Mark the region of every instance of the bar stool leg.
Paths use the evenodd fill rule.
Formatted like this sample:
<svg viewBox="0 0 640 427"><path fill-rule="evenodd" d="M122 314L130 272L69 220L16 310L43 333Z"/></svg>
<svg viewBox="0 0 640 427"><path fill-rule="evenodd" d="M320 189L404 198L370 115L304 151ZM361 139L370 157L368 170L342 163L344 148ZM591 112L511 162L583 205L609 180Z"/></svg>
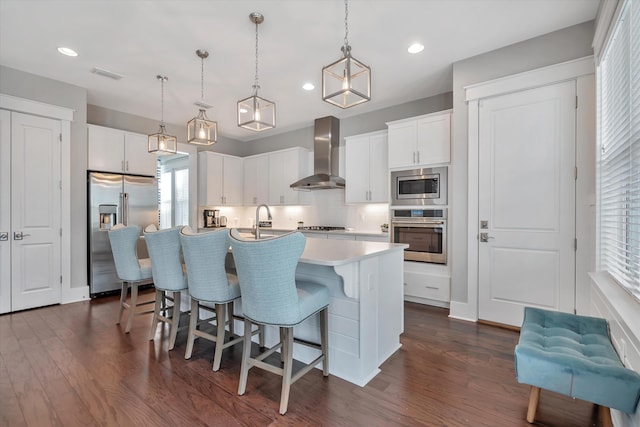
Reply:
<svg viewBox="0 0 640 427"><path fill-rule="evenodd" d="M280 407L279 414L284 415L287 411L287 410L291 384L293 357L292 359L293 347L293 328L280 328L284 330L285 339L283 345L285 357L283 372L282 386Z"/></svg>
<svg viewBox="0 0 640 427"><path fill-rule="evenodd" d="M243 395L246 390L246 386L249 368L249 361L251 350L251 330L252 328L251 321L245 318L244 323L244 329L243 346L242 355L241 370L239 382L238 394Z"/></svg>
<svg viewBox="0 0 640 427"><path fill-rule="evenodd" d="M320 313L320 322L321 344L321 350L324 357L323 362L323 374L325 377L329 375L329 370L328 337L328 308L324 308Z"/></svg>
<svg viewBox="0 0 640 427"><path fill-rule="evenodd" d="M170 333L169 350L172 350L174 347L177 335L180 317L180 308L181 292L177 291L173 292L174 304L172 310L172 319L170 323Z"/></svg>
<svg viewBox="0 0 640 427"><path fill-rule="evenodd" d="M157 329L158 319L164 297L164 292L160 290L156 289L155 293L155 297L154 312L149 333L148 339L153 340Z"/></svg>
<svg viewBox="0 0 640 427"><path fill-rule="evenodd" d="M225 304L215 304L216 320L217 326L217 330L216 335L213 365L213 371L218 371L220 367L222 353L224 345L225 331Z"/></svg>
<svg viewBox="0 0 640 427"><path fill-rule="evenodd" d="M133 323L133 319L136 313L137 304L138 290L138 283L131 283L131 298L129 310L129 315L126 328L124 333L129 333Z"/></svg>
<svg viewBox="0 0 640 427"><path fill-rule="evenodd" d="M196 337L194 332L197 328L197 324L199 320L199 306L198 301L192 298L191 301L191 305L190 318L189 329L186 348L185 355L185 359L190 359L192 354L193 346Z"/></svg>
<svg viewBox="0 0 640 427"><path fill-rule="evenodd" d="M127 282L123 281L122 284L121 288L120 305L119 310L118 319L116 324L120 324L121 322L123 312L125 307L128 291L128 286Z"/></svg>
<svg viewBox="0 0 640 427"><path fill-rule="evenodd" d="M234 302L232 301L227 304L228 311L229 327L229 331L230 339L233 339L234 335L235 335L234 330Z"/></svg>

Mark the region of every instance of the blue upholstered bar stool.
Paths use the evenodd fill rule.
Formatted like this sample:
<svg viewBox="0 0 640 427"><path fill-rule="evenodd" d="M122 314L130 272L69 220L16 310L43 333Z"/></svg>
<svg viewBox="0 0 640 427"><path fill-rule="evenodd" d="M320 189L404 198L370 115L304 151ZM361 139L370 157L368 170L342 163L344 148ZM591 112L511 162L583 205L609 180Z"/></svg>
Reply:
<svg viewBox="0 0 640 427"><path fill-rule="evenodd" d="M125 226L122 224L117 224L112 227L108 233L109 238L117 273L119 279L123 281L121 291L120 304L117 325L121 322L123 311L126 307L129 311L129 315L126 326L125 333L129 333L132 325L133 317L136 315L150 313L151 311L136 312L137 307L153 303L153 301L148 301L141 303L137 303L138 291L138 286L140 285L152 283L152 275L151 262L149 258L139 259L137 253L137 244L140 237L140 228L137 226ZM131 289L131 296L129 304L126 302L129 286Z"/></svg>
<svg viewBox="0 0 640 427"><path fill-rule="evenodd" d="M152 265L153 279L156 291L155 298L154 314L149 334L149 341L155 337L158 322L164 322L170 324L169 343L169 351L174 348L179 326L180 312L181 291L187 290L187 276L182 264L181 245L179 234L181 229L177 227L158 231L154 226L150 226L145 229L144 234ZM171 312L171 318L166 315L168 310L164 309L167 297L173 301L173 306L169 308Z"/></svg>
<svg viewBox="0 0 640 427"><path fill-rule="evenodd" d="M306 239L301 233L295 232L269 239L259 240L243 240L234 229L231 234L231 245L242 293L242 309L245 320L245 330L253 324L277 326L280 330L280 342L266 351L255 357L251 357L251 337L245 334L243 349L241 372L238 393L241 395L245 393L249 368L258 367L282 376L282 387L279 413L286 414L291 385L319 363L323 361L323 374L328 377L328 318L329 292L326 287L312 282L296 280L295 273L298 261L305 247ZM320 314L320 345L294 340L293 327L316 313ZM293 347L294 341L319 349L321 354L292 377ZM283 368L277 367L263 361L267 357L281 348L281 357L284 362Z"/></svg>
<svg viewBox="0 0 640 427"><path fill-rule="evenodd" d="M219 370L223 349L238 344L242 341L242 337L234 337L233 318L233 303L240 298L240 288L235 277L228 276L225 269L225 259L230 246L228 229L200 234L194 234L189 227L183 227L180 233L186 267L189 277L189 291L191 298L191 313L185 358L190 359L194 342L197 337L208 339L216 343L213 364L213 371ZM206 304L213 304L215 309L217 331L215 336L199 329L199 309L206 308ZM230 342L224 342L227 323L229 327ZM228 307L228 322L225 312Z"/></svg>

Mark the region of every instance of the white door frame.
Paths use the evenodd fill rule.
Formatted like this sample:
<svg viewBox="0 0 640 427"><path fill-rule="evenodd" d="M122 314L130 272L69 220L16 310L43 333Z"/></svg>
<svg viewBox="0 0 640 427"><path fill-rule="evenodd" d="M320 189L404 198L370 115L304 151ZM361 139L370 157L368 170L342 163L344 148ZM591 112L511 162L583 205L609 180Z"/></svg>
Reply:
<svg viewBox="0 0 640 427"><path fill-rule="evenodd" d="M60 120L62 137L61 146L61 179L62 183L61 202L61 225L62 229L61 248L61 268L62 278L61 303L76 301L88 297L88 287L71 288L71 273L70 240L71 236L70 203L70 124L73 120L74 110L67 108L39 102L0 93L0 108L12 111Z"/></svg>
<svg viewBox="0 0 640 427"><path fill-rule="evenodd" d="M479 173L478 161L479 127L479 103L481 99L525 90L569 80L578 80L577 89L578 99L586 98L587 104L593 100L594 86L581 84L581 80L594 81L595 65L593 55L582 58L464 87L468 106L468 207L467 218L468 222L467 245L467 302L452 301L450 307L450 317L474 321L478 320L478 201L479 191L478 187ZM595 173L595 164L588 161L592 157L579 152L586 150L595 150L595 115L589 116L578 112L576 116L577 120L576 145L578 150L577 163L578 170L585 172L581 176L588 181ZM584 281L584 288L580 282L581 298L576 298L577 311L589 312L588 281ZM577 184L576 191L576 207L579 208L587 204L590 190ZM576 223L576 232L578 236L589 236L589 220L582 224ZM579 256L593 256L588 250L576 255L576 264L583 265L585 261L578 261ZM586 105L587 111L595 111L595 105ZM587 248L591 246L591 242L585 242ZM591 131L581 131L585 129L593 129ZM578 272L576 280L581 277Z"/></svg>

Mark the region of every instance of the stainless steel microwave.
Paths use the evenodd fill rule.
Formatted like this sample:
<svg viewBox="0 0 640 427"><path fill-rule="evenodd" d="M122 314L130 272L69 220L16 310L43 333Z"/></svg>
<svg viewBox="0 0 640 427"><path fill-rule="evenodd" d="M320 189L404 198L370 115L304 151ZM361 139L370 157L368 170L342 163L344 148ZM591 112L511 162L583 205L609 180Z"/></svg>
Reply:
<svg viewBox="0 0 640 427"><path fill-rule="evenodd" d="M391 204L398 206L447 205L447 179L448 169L445 165L444 167L428 168L391 172Z"/></svg>

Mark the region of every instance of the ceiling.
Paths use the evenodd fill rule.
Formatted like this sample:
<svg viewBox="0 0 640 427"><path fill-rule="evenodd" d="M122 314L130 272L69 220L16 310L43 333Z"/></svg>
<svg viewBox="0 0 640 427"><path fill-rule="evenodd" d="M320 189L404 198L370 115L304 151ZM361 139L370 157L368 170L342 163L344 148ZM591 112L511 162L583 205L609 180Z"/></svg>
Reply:
<svg viewBox="0 0 640 427"><path fill-rule="evenodd" d="M343 118L452 90L452 63L456 61L595 18L599 0L350 0L349 5L349 40L353 56L372 68L372 101L344 110L321 101L321 68L339 59L344 36L344 2L340 0L165 0L161 1L125 0L0 0L0 64L86 88L90 104L160 121L160 84L155 75L166 75L169 79L165 86L165 122L182 126L198 112L194 102L201 100L201 61L194 51L205 48L210 54L204 65L204 101L213 106L208 112L209 118L218 121L219 134L242 142L312 125L314 118L330 115ZM251 95L255 69L255 25L249 21L249 13L258 11L265 16L264 23L259 26L259 62L260 96L275 102L277 107L277 128L259 134L236 126L236 102ZM89 72L95 66L123 75L121 80L115 81ZM413 55L407 53L407 47L416 40L425 46L424 52ZM61 46L71 47L80 54L74 58L61 55L55 50ZM305 82L315 83L316 90L308 92L301 88Z"/></svg>

